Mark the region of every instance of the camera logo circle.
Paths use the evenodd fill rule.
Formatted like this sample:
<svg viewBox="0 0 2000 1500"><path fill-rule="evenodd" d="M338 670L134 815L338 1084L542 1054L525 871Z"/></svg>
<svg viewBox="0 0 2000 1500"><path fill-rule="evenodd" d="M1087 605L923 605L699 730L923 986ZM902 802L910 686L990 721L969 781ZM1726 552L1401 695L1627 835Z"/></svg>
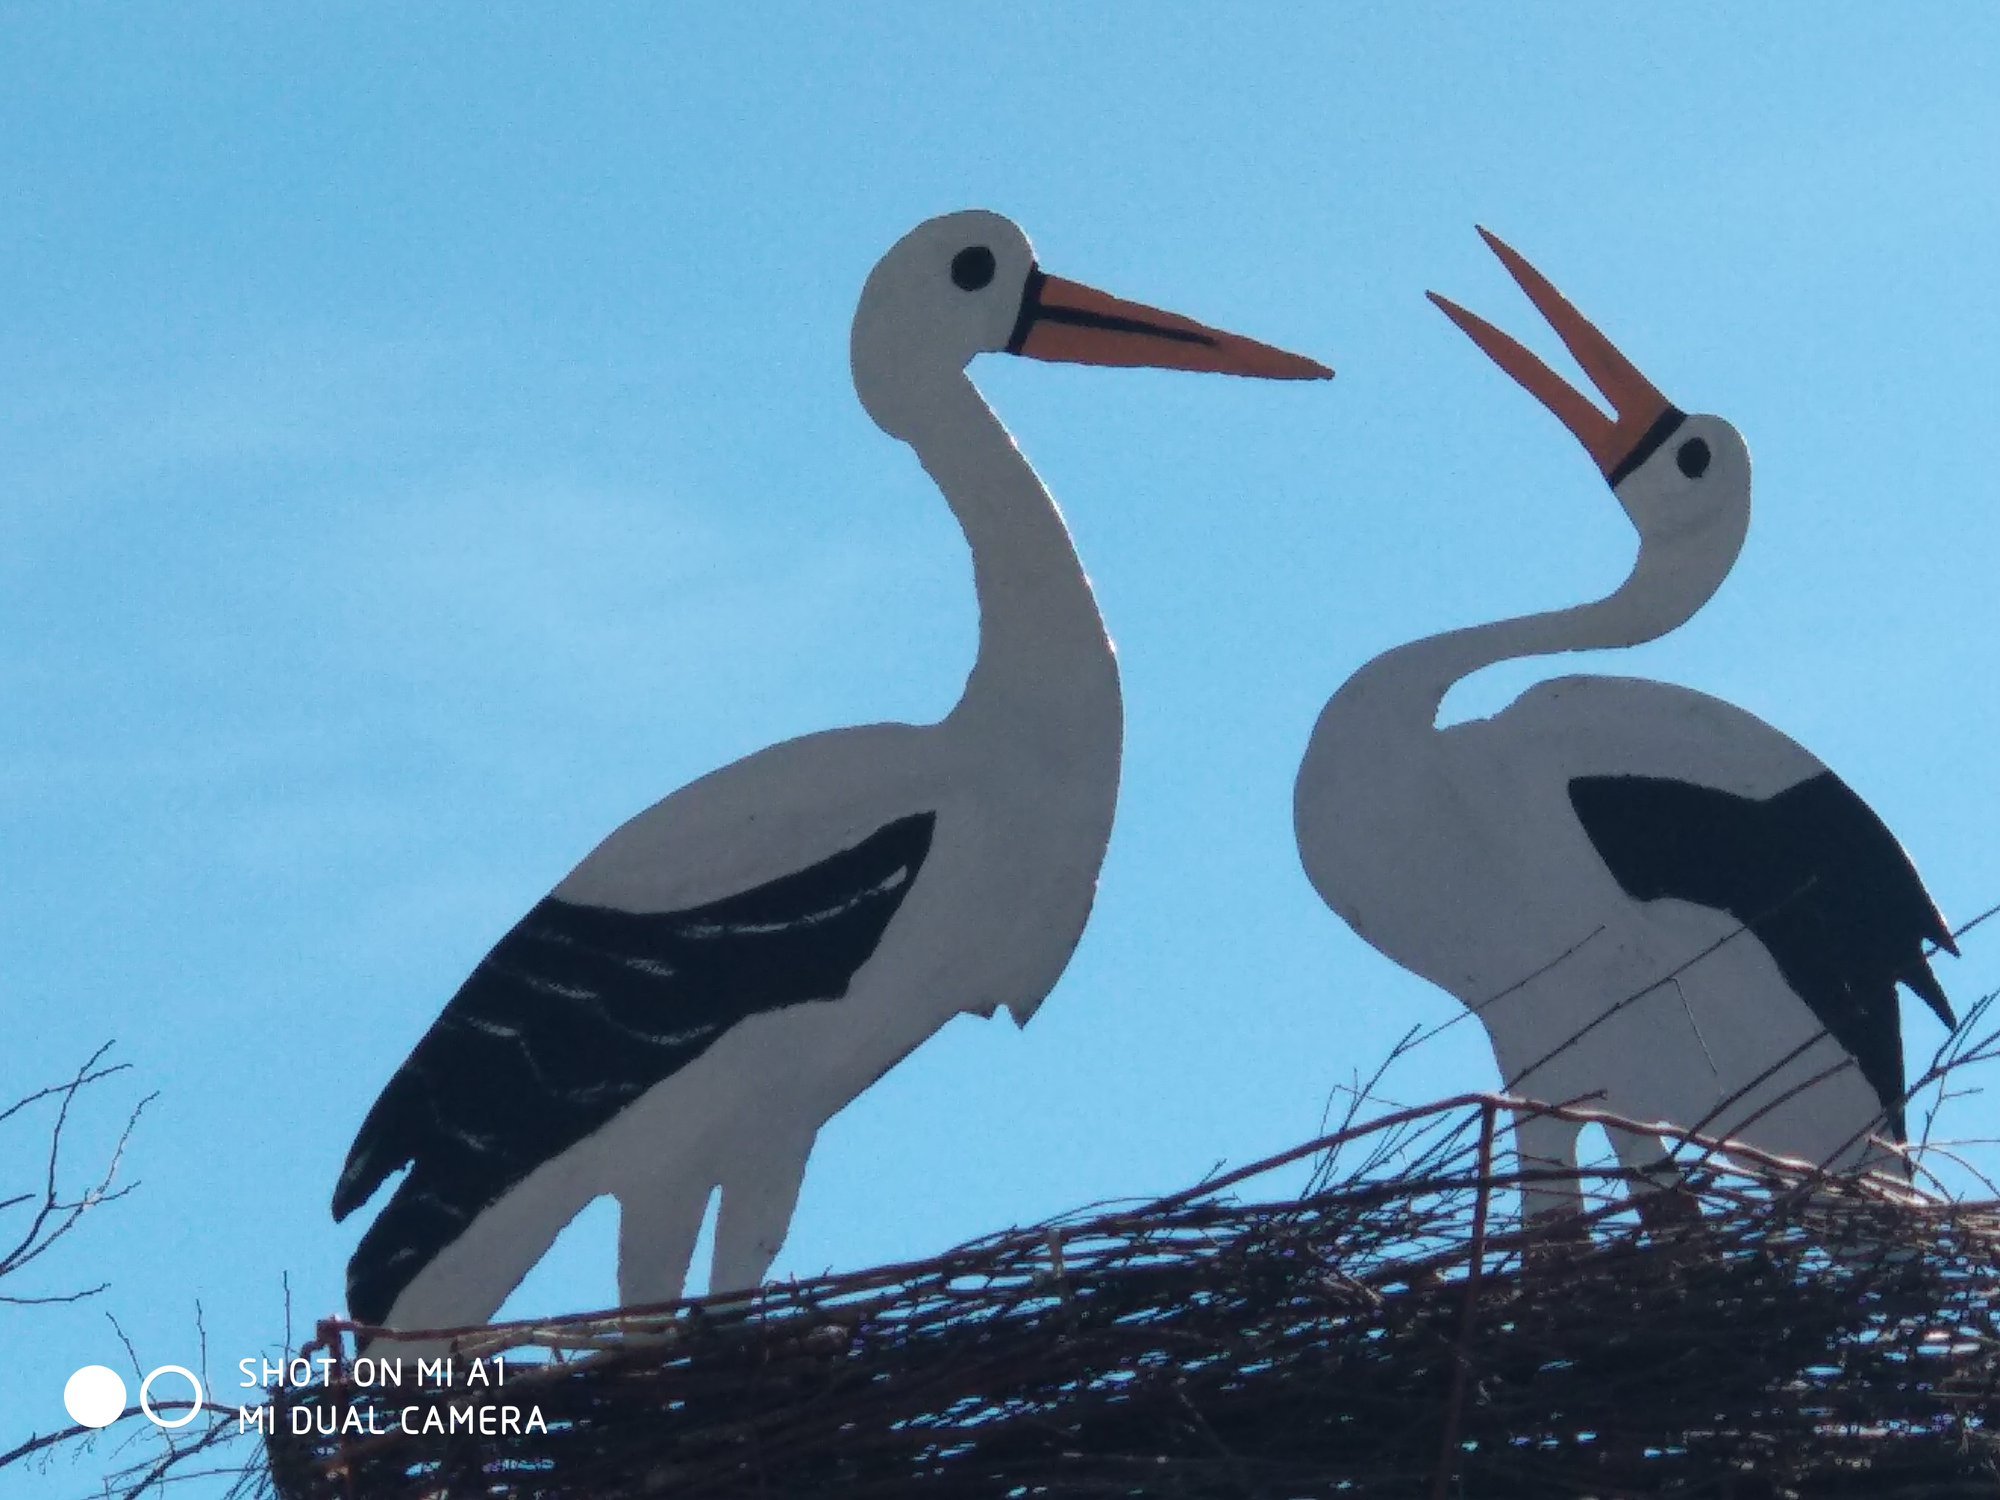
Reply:
<svg viewBox="0 0 2000 1500"><path fill-rule="evenodd" d="M67 1381L63 1393L64 1406L72 1419L83 1427L102 1428L116 1421L126 1407L126 1385L116 1371L102 1365L87 1365L76 1370Z"/></svg>
<svg viewBox="0 0 2000 1500"><path fill-rule="evenodd" d="M182 1366L170 1364L157 1367L146 1376L140 1387L139 1402L143 1414L157 1426L167 1429L177 1429L190 1423L199 1413L206 1396L199 1380L192 1371ZM169 1419L156 1412L151 1404L150 1395L152 1385L161 1375L176 1375L187 1381L192 1391L192 1400L187 1410L175 1419Z"/></svg>
<svg viewBox="0 0 2000 1500"><path fill-rule="evenodd" d="M139 1388L138 1402L141 1413L162 1429L176 1429L188 1425L200 1412L206 1396L198 1376L184 1366L170 1364L157 1367L145 1376ZM87 1365L76 1370L64 1385L63 1402L70 1417L81 1426L101 1429L118 1420L126 1411L127 1388L120 1374L104 1365ZM188 1383L193 1397L187 1410L177 1416L163 1415L153 1404L153 1384L163 1376L178 1377Z"/></svg>

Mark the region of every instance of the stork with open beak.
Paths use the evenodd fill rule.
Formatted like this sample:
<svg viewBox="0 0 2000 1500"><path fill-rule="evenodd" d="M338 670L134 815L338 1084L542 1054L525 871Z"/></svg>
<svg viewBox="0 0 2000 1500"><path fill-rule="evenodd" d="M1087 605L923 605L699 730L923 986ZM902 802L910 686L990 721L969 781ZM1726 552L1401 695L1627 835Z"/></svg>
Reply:
<svg viewBox="0 0 2000 1500"><path fill-rule="evenodd" d="M684 787L615 831L496 944L394 1075L360 1126L332 1199L336 1220L354 1212L400 1169L409 1171L359 1243L348 1268L349 1309L363 1323L421 1331L487 1320L582 1207L608 1193L620 1203L619 1293L627 1306L677 1297L712 1190L721 1190L709 1287L720 1292L759 1285L786 1235L815 1133L833 1115L959 1012L1029 1018L1061 975L1086 923L1111 828L1120 770L1122 714L1117 664L1090 587L1054 501L967 375L979 353L1300 380L1332 374L1319 363L1043 273L1023 232L1002 216L974 210L926 221L897 243L867 277L850 338L854 386L874 422L912 447L957 516L969 545L980 614L978 653L961 700L941 722L847 728L779 744Z"/></svg>
<svg viewBox="0 0 2000 1500"><path fill-rule="evenodd" d="M1683 414L1524 258L1482 229L1486 241L1614 408L1609 417L1508 335L1444 297L1432 299L1493 361L1544 404L1583 445L1639 534L1638 557L1626 582L1597 602L1440 634L1383 652L1346 682L1320 715L1295 785L1295 827L1302 864L1320 895L1367 943L1457 997L1487 1027L1507 1090L1549 1103L1592 1100L1616 1115L1738 1138L1771 1152L1841 1169L1903 1162L1905 1084L1897 985L1956 1025L1924 945L1955 952L1949 931L1900 846L1865 802L1808 751L1740 708L1680 686L1613 676L1567 676L1540 683L1493 717L1438 727L1442 698L1457 681L1498 662L1562 652L1634 646L1678 629L1717 592L1748 533L1752 471L1744 439L1721 417ZM1575 1167L1578 1126L1533 1116L1517 1127L1524 1167ZM1624 1166L1657 1186L1675 1180L1657 1135L1616 1131L1612 1141ZM1532 1211L1575 1207L1573 1186L1531 1189Z"/></svg>

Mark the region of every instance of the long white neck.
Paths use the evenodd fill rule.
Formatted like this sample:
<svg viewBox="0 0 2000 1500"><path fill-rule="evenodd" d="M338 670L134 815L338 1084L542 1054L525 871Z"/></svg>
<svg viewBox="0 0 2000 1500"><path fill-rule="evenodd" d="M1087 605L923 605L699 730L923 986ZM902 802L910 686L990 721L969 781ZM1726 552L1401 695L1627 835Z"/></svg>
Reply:
<svg viewBox="0 0 2000 1500"><path fill-rule="evenodd" d="M1691 538L1677 544L1643 542L1631 574L1611 595L1592 603L1455 630L1391 649L1367 664L1350 679L1328 705L1314 737L1364 732L1375 741L1422 735L1434 729L1444 697L1454 685L1478 671L1501 662L1563 652L1629 647L1655 639L1683 625L1713 596L1734 563L1741 533L1735 537Z"/></svg>
<svg viewBox="0 0 2000 1500"><path fill-rule="evenodd" d="M964 692L946 723L984 733L1071 738L1110 730L1114 751L1123 719L1116 660L1098 606L1057 506L1019 448L967 377L943 380L910 441L950 505L971 549L979 611L979 651Z"/></svg>

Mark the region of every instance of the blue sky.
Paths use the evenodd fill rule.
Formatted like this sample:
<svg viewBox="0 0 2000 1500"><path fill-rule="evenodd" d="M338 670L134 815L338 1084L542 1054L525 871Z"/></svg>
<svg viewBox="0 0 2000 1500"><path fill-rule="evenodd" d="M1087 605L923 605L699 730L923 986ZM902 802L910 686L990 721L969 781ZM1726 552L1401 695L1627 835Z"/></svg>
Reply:
<svg viewBox="0 0 2000 1500"><path fill-rule="evenodd" d="M79 1363L121 1363L107 1309L151 1363L192 1362L197 1298L217 1368L279 1339L286 1270L299 1323L335 1308L358 1220L336 1230L325 1207L345 1147L371 1098L483 950L616 822L702 771L793 733L946 710L970 661L975 620L963 543L911 454L870 425L848 384L846 330L865 271L917 219L971 205L1015 216L1050 270L1326 358L1339 379L1303 387L983 359L973 373L1064 505L1122 655L1129 707L1125 792L1095 920L1064 981L1029 1029L959 1020L825 1131L781 1270L801 1274L904 1256L1105 1197L1161 1192L1309 1136L1332 1088L1455 1004L1366 950L1312 896L1291 849L1289 785L1318 707L1373 652L1449 626L1597 596L1623 575L1632 534L1579 447L1422 300L1434 286L1547 351L1554 343L1472 232L1483 221L1525 251L1681 405L1735 420L1757 456L1756 516L1745 557L1715 605L1666 642L1587 665L1686 682L1749 706L1818 751L1885 814L1955 921L2000 900L1993 674L1996 354L2000 13L1971 7L1798 5L1654 10L1136 6L4 8L0 18L0 959L0 1099L62 1076L109 1037L134 1070L94 1100L77 1167L137 1095L159 1089L130 1153L137 1194L91 1217L32 1291L111 1280L89 1305L0 1312L0 1446L60 1421L60 1382ZM529 1285L524 1311L611 1301L610 1217L594 1213ZM1385 1085L1407 1101L1494 1082L1472 1026L1449 1031ZM1455 712L1494 710L1548 665L1490 673L1453 698ZM1961 1002L2000 983L1996 937L1943 974ZM1953 1128L1991 1134L1990 1107L1968 1101ZM1913 1008L1911 1053L1928 1057L1936 1029ZM0 1140L0 1163L33 1162L25 1132Z"/></svg>

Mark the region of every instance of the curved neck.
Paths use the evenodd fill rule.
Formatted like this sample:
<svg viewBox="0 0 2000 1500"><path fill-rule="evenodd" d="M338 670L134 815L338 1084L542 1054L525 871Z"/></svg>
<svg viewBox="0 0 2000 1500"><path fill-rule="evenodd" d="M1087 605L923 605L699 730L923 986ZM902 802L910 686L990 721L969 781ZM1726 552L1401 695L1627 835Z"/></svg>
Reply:
<svg viewBox="0 0 2000 1500"><path fill-rule="evenodd" d="M1115 658L1098 607L1059 510L1035 471L967 377L958 374L941 382L909 441L955 513L971 551L979 610L979 651L964 692L947 723L996 714L1014 730L1060 729L1076 712L1120 714Z"/></svg>
<svg viewBox="0 0 2000 1500"><path fill-rule="evenodd" d="M1628 579L1609 595L1592 603L1459 629L1391 649L1360 670L1334 699L1366 700L1376 712L1392 711L1407 729L1434 728L1443 699L1454 685L1482 669L1507 661L1562 652L1630 647L1659 638L1688 621L1716 592L1734 562L1737 550L1651 544L1644 540Z"/></svg>

